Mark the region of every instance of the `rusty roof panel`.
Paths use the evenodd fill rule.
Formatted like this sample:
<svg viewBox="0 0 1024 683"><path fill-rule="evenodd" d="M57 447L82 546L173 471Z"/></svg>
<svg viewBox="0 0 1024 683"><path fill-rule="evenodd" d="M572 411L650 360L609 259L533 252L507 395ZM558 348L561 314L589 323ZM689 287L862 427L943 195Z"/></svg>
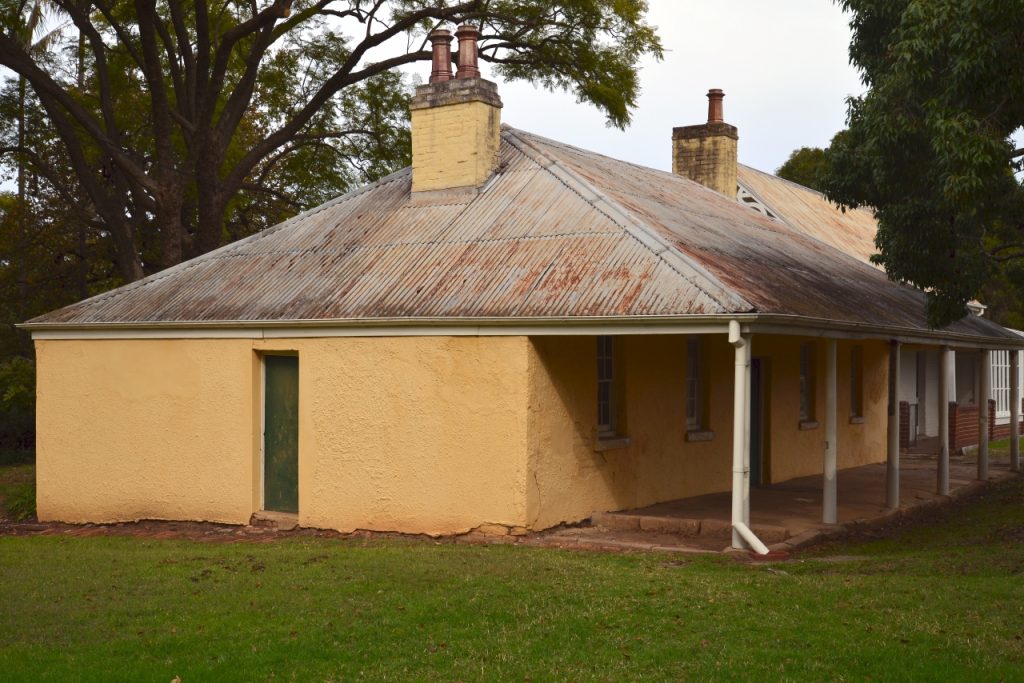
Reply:
<svg viewBox="0 0 1024 683"><path fill-rule="evenodd" d="M705 267L737 294L753 304L758 312L840 320L865 324L905 326L926 329L923 294L913 288L890 282L880 271L778 220L768 218L748 207L683 178L637 166L533 136L528 136L531 143L541 148L544 155L566 165L646 225L671 242L676 249ZM1002 328L991 322L972 316L953 324L950 330L1004 337ZM826 220L834 218L835 208L828 207Z"/></svg>
<svg viewBox="0 0 1024 683"><path fill-rule="evenodd" d="M877 252L874 242L877 225L871 211L863 208L842 210L830 202L820 193L797 184L740 164L738 170L738 182L759 201L791 226L866 263L870 263L870 256Z"/></svg>
<svg viewBox="0 0 1024 683"><path fill-rule="evenodd" d="M774 220L688 180L583 151L511 129L504 130L499 172L482 188L411 194L408 169L255 235L148 278L29 321L37 324L255 322L403 318L496 318L660 316L760 312L909 327L924 327L922 293L888 282L884 275L781 221ZM1002 328L976 318L956 323L956 331L997 336ZM813 199L806 202L807 221L816 210Z"/></svg>

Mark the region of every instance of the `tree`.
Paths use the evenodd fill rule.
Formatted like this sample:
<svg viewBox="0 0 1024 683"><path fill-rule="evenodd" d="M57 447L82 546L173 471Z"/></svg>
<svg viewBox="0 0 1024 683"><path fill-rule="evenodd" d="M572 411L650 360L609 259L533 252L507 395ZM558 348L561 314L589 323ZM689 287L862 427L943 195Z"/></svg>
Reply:
<svg viewBox="0 0 1024 683"><path fill-rule="evenodd" d="M644 54L662 55L654 30L646 24L644 0L259 0L213 4L205 0L51 0L79 33L43 59L25 50L24 41L9 27L0 33L0 63L27 82L73 174L69 195L86 197L93 222L112 239L119 272L125 282L217 247L228 240L264 226L267 219L322 201L327 195L390 172L408 162L408 83L398 67L430 58L425 36L435 25L471 22L482 26L481 59L491 62L501 76L574 91L580 100L602 108L612 125L625 126L639 92L636 64ZM40 176L61 176L61 168L38 168ZM7 9L0 25L12 27L15 17ZM18 154L31 159L34 150L16 144Z"/></svg>
<svg viewBox="0 0 1024 683"><path fill-rule="evenodd" d="M818 191L821 190L821 177L825 164L826 150L815 147L801 147L791 153L787 160L774 172L777 176Z"/></svg>
<svg viewBox="0 0 1024 683"><path fill-rule="evenodd" d="M965 315L965 304L998 276L1003 265L1024 258L1024 190L1016 177L1024 151L1015 147L1010 137L1024 121L1024 0L838 0L852 15L851 61L860 69L867 93L849 100L848 129L835 136L830 149L823 187L829 198L845 206L872 206L879 223L876 245L889 278L914 284L927 292L929 323L939 327Z"/></svg>

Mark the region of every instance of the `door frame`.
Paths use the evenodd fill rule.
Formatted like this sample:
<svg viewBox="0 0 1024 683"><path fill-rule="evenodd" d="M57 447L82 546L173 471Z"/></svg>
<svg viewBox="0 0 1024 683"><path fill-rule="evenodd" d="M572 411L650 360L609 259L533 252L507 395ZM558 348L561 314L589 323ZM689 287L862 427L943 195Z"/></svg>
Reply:
<svg viewBox="0 0 1024 683"><path fill-rule="evenodd" d="M259 350L257 353L259 365L259 429L258 433L259 463L258 500L258 512L266 511L265 497L266 491L266 454L265 450L266 442L266 366L265 359L269 356L289 356L298 359L299 355L298 350ZM297 425L297 440L300 438ZM296 371L300 371L301 363L300 363ZM297 457L298 455L298 442L297 445Z"/></svg>
<svg viewBox="0 0 1024 683"><path fill-rule="evenodd" d="M771 469L770 465L771 443L770 437L771 415L770 404L771 391L770 372L771 362L769 357L752 357L751 362L751 390L750 395L751 427L753 427L753 416L755 409L754 400L755 394L758 399L758 408L760 409L759 450L756 470L752 452L750 459L750 483L754 486L760 486L765 485L771 481ZM751 450L755 440L751 438L749 446ZM756 481L752 473L756 471L757 475ZM756 365L757 371L753 371ZM757 381L755 385L755 374ZM751 434L753 438L753 429Z"/></svg>

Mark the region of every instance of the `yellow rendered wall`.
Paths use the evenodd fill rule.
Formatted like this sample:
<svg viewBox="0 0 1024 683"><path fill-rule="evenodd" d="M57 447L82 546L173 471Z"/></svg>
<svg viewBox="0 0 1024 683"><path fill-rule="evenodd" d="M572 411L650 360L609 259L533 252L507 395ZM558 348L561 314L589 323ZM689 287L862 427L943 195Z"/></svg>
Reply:
<svg viewBox="0 0 1024 683"><path fill-rule="evenodd" d="M41 521L106 522L153 518L245 523L252 513L253 458L252 453L252 343L244 340L48 341L37 341L37 509Z"/></svg>
<svg viewBox="0 0 1024 683"><path fill-rule="evenodd" d="M628 448L595 452L596 408L596 342L594 337L534 337L530 368L528 523L533 529L584 519L596 511L636 508L667 500L729 490L731 486L734 351L723 334L706 336L705 349L709 385L707 427L714 435L712 441L688 442L685 437L685 406L686 336L616 336L617 356L616 371L624 384L623 433L631 439ZM799 345L803 338L754 335L753 355L764 363L766 402L769 418L766 476L772 483L823 471L824 419L813 431L799 429ZM887 347L883 342L862 341L864 376L864 419L862 424L850 424L850 341L838 343L838 462L840 469L885 460ZM825 341L817 340L817 417L823 418L825 406Z"/></svg>
<svg viewBox="0 0 1024 683"><path fill-rule="evenodd" d="M478 100L448 105L411 110L412 168L412 188L413 192L480 186L486 182L497 167L500 141L500 108Z"/></svg>
<svg viewBox="0 0 1024 683"><path fill-rule="evenodd" d="M300 444L300 524L319 528L392 530L433 534L463 532L486 522L520 527L525 521L527 362L527 338L410 337L406 338L353 338L294 342L300 354L300 413L310 421L299 429L310 437Z"/></svg>
<svg viewBox="0 0 1024 683"><path fill-rule="evenodd" d="M528 341L524 338L410 337L277 340L129 340L38 341L37 464L40 519L79 522L119 521L146 518L192 519L245 523L260 506L260 353L295 352L299 358L299 524L310 527L388 530L437 534L460 532L488 522L513 526L525 523Z"/></svg>
<svg viewBox="0 0 1024 683"><path fill-rule="evenodd" d="M826 365L827 340L783 336L754 335L752 349L753 357L765 359L769 366L770 457L766 470L771 483L822 472L825 435ZM840 340L837 344L837 417L838 467L842 469L882 461L886 459L888 347L885 342ZM817 428L801 430L799 415L799 345L807 340L815 345L816 372L815 411ZM855 344L863 348L863 422L855 424L850 422L850 376L851 350Z"/></svg>
<svg viewBox="0 0 1024 683"><path fill-rule="evenodd" d="M624 424L620 430L631 439L628 448L594 451L596 423L596 341L594 337L534 337L530 376L529 525L536 529L587 518L595 511L624 509L726 489L730 486L732 427L731 418L733 354L725 335L709 336L705 349L709 364L708 428L715 433L712 441L686 442L685 398L686 337L670 335L616 337L617 353L616 371L624 383Z"/></svg>

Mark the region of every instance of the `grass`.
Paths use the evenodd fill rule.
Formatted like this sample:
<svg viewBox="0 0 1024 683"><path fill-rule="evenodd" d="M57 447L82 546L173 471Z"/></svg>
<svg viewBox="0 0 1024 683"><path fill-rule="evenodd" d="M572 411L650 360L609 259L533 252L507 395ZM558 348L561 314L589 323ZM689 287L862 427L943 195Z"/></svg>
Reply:
<svg viewBox="0 0 1024 683"><path fill-rule="evenodd" d="M20 521L35 517L35 470L34 465L26 463L0 467L0 520L6 519ZM11 459L15 462L23 462L26 458Z"/></svg>
<svg viewBox="0 0 1024 683"><path fill-rule="evenodd" d="M1010 452L1010 439L1008 437L1003 439L993 440L989 442L989 456L990 460L1000 460L1009 459ZM965 447L964 455L969 459L977 458L978 446ZM1024 437L1020 437L1020 442L1024 447Z"/></svg>
<svg viewBox="0 0 1024 683"><path fill-rule="evenodd" d="M117 537L0 537L0 667L4 680L184 681L341 680L489 681L500 680L906 680L1019 680L1024 649L1024 601L1019 597L1024 558L1024 482L1014 481L940 514L935 526L911 528L890 538L823 548L781 565L744 564L727 557L595 553L499 546L484 547L396 540L381 541L296 538L269 543L210 543Z"/></svg>

